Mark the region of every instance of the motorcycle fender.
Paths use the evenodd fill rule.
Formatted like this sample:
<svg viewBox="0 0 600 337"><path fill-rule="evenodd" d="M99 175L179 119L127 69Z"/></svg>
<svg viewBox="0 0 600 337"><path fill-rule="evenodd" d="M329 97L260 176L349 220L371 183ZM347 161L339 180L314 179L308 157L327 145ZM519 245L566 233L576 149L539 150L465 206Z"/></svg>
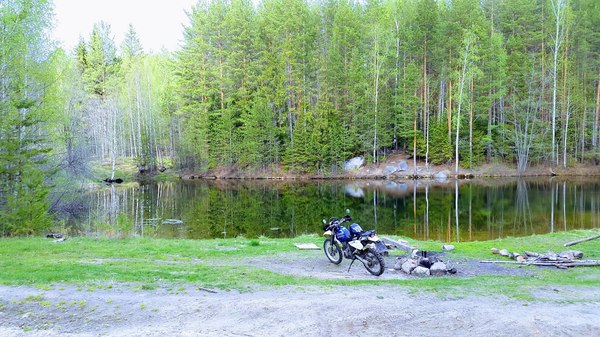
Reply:
<svg viewBox="0 0 600 337"><path fill-rule="evenodd" d="M324 231L323 236L327 237L330 237L332 234L331 230L329 230L325 232Z"/></svg>
<svg viewBox="0 0 600 337"><path fill-rule="evenodd" d="M358 250L362 250L364 246L363 246L361 242L357 240L355 240L348 243L348 244L354 248Z"/></svg>

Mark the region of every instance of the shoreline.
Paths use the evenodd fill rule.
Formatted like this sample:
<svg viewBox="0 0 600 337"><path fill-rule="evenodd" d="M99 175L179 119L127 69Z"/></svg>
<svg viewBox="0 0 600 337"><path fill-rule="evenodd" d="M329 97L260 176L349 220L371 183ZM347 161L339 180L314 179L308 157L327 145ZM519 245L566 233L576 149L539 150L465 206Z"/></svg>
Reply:
<svg viewBox="0 0 600 337"><path fill-rule="evenodd" d="M517 178L554 177L564 178L573 177L600 177L600 165L583 165L567 168L554 168L543 166L533 168L521 173L503 166L496 166L488 165L472 170L462 169L457 173L445 166L437 166L423 169L418 166L416 171L412 168L385 175L386 164L380 164L375 166L365 166L357 170L334 174L316 174L294 173L277 170L271 170L259 172L245 171L228 168L220 168L198 172L187 171L174 173L179 179L188 180L392 180L468 180L482 178Z"/></svg>

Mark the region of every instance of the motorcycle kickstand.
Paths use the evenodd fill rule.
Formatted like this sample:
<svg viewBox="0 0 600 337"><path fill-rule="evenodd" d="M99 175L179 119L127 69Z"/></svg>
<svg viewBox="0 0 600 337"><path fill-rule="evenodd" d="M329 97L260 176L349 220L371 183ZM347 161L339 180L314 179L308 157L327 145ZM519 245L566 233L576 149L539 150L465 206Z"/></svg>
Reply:
<svg viewBox="0 0 600 337"><path fill-rule="evenodd" d="M356 261L356 257L354 257L351 262L347 271L349 274L350 269L355 261Z"/></svg>

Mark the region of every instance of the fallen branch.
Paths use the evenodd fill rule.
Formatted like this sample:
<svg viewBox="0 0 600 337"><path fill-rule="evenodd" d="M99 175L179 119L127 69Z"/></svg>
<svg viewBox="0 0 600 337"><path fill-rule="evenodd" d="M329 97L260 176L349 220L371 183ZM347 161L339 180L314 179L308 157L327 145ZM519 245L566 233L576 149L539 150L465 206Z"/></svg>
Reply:
<svg viewBox="0 0 600 337"><path fill-rule="evenodd" d="M579 240L574 241L566 243L563 245L566 247L570 246L575 245L582 242L589 241L600 238L600 235L595 235L597 236L594 236L586 238Z"/></svg>
<svg viewBox="0 0 600 337"><path fill-rule="evenodd" d="M409 253L410 253L416 249L416 247L412 246L409 242L402 240L394 240L387 237L381 237L381 239L384 243L384 244L388 245L397 249L403 250Z"/></svg>
<svg viewBox="0 0 600 337"><path fill-rule="evenodd" d="M207 288L202 287L198 287L198 290L207 292L215 294L218 292Z"/></svg>
<svg viewBox="0 0 600 337"><path fill-rule="evenodd" d="M491 260L484 260L479 263L510 264L524 265L545 266L565 267L588 266L600 266L600 260L591 260L569 261L571 260L563 261L543 261L521 262L513 261Z"/></svg>

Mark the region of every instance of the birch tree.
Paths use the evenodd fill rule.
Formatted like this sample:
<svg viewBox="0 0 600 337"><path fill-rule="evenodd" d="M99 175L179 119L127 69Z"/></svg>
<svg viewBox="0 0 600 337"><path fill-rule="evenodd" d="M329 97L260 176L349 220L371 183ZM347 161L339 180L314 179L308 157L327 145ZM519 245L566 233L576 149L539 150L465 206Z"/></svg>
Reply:
<svg viewBox="0 0 600 337"><path fill-rule="evenodd" d="M552 155L551 159L554 164L558 165L558 146L556 143L556 117L557 83L557 74L559 50L561 45L563 35L566 0L551 0L552 12L555 18L555 27L553 37L554 46L553 51L553 63L552 76L553 80L552 97Z"/></svg>
<svg viewBox="0 0 600 337"><path fill-rule="evenodd" d="M461 115L463 99L463 95L465 83L469 83L475 72L473 68L473 61L475 58L474 47L476 36L470 31L466 31L463 40L464 49L462 53L462 66L459 78L460 85L459 83L458 103L456 117L455 153L455 174L458 174L459 170L459 149L460 131Z"/></svg>

